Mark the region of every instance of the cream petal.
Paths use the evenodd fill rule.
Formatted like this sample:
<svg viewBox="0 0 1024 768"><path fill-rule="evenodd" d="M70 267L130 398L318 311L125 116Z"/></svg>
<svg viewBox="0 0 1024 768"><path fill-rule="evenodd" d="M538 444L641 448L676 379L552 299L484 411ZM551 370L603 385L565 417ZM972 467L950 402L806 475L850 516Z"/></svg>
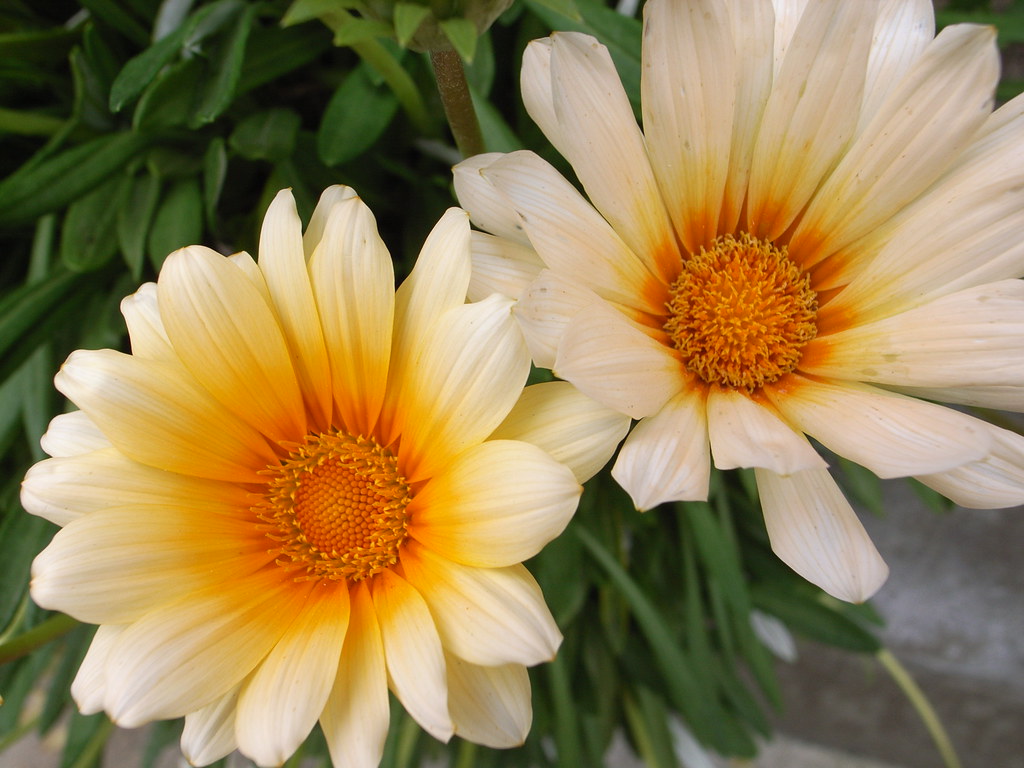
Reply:
<svg viewBox="0 0 1024 768"><path fill-rule="evenodd" d="M643 311L655 314L664 312L665 281L659 282L641 256L631 250L608 223L573 186L547 162L532 152L520 151L505 156L489 165L482 173L509 202L519 217L532 245L546 265L557 272L571 277L604 298ZM679 270L679 260L675 264L675 273Z"/></svg>
<svg viewBox="0 0 1024 768"><path fill-rule="evenodd" d="M636 425L623 445L612 470L612 476L630 496L637 510L646 511L668 501L707 499L710 476L710 459L705 394L696 388L688 388L673 397L657 414L644 418Z"/></svg>
<svg viewBox="0 0 1024 768"><path fill-rule="evenodd" d="M464 304L470 281L471 265L469 224L464 211L453 208L445 212L428 236L411 273L398 290L395 297L395 330L393 336L389 377L381 433L391 440L397 436L394 422L402 402L406 399L405 390L410 384L417 357L429 341L439 318L448 311Z"/></svg>
<svg viewBox="0 0 1024 768"><path fill-rule="evenodd" d="M917 476L916 479L964 507L979 509L991 509L1011 507L1024 504L1024 436L983 422L978 422L990 432L993 443L991 452L980 461L969 463L946 472Z"/></svg>
<svg viewBox="0 0 1024 768"><path fill-rule="evenodd" d="M946 470L980 459L988 453L992 441L983 422L948 408L866 386L852 383L841 384L791 377L781 392L767 386L764 391L785 418L832 451L864 466L882 478L900 477Z"/></svg>
<svg viewBox="0 0 1024 768"><path fill-rule="evenodd" d="M260 235L259 266L263 274L286 341L306 407L318 431L325 430L330 423L332 408L331 371L320 318L313 292L302 242L302 226L290 189L279 192L267 210Z"/></svg>
<svg viewBox="0 0 1024 768"><path fill-rule="evenodd" d="M1018 384L1014 385L943 387L891 387L895 390L912 397L979 407L1020 412L1024 411L1024 386Z"/></svg>
<svg viewBox="0 0 1024 768"><path fill-rule="evenodd" d="M808 0L772 0L774 15L773 44L773 79L777 78L787 51L795 33L799 22L808 4Z"/></svg>
<svg viewBox="0 0 1024 768"><path fill-rule="evenodd" d="M227 256L227 261L236 266L256 289L268 307L273 306L273 300L263 272L249 253L242 251Z"/></svg>
<svg viewBox="0 0 1024 768"><path fill-rule="evenodd" d="M761 467L781 475L787 475L814 468L823 468L828 465L801 433L786 423L768 405L756 402L745 393L712 387L707 397L707 415L710 444L715 466L719 469Z"/></svg>
<svg viewBox="0 0 1024 768"><path fill-rule="evenodd" d="M630 423L629 417L607 408L580 392L568 382L555 381L536 384L526 388L507 417L491 436L492 440L520 440L539 446L557 461L570 467L578 483L584 483L604 466L628 431Z"/></svg>
<svg viewBox="0 0 1024 768"><path fill-rule="evenodd" d="M397 405L396 423L402 436L399 448L399 461L409 482L426 479L445 469L453 457L487 437L508 414L522 390L529 372L529 356L520 331L512 315L510 300L494 295L483 301L451 309L436 322L415 359L402 389L403 397Z"/></svg>
<svg viewBox="0 0 1024 768"><path fill-rule="evenodd" d="M445 650L473 664L492 666L514 663L530 666L553 659L562 638L537 583L523 566L515 565L505 568L478 568L455 563L412 541L402 552L401 563L406 577L426 601Z"/></svg>
<svg viewBox="0 0 1024 768"><path fill-rule="evenodd" d="M688 252L695 253L711 244L719 233L719 216L728 175L737 92L740 52L734 43L730 7L719 0L695 0L686 4L650 3L644 7L643 61L641 87L644 134L650 161L680 242Z"/></svg>
<svg viewBox="0 0 1024 768"><path fill-rule="evenodd" d="M367 584L364 580L351 589L351 617L335 679L320 720L328 745L332 762L336 768L377 768L381 759L389 724L388 685L383 642Z"/></svg>
<svg viewBox="0 0 1024 768"><path fill-rule="evenodd" d="M235 735L236 711L241 685L238 685L211 703L186 715L180 741L181 751L191 766L206 766L226 756L236 749L238 745Z"/></svg>
<svg viewBox="0 0 1024 768"><path fill-rule="evenodd" d="M502 567L519 563L531 557L563 530L574 513L582 489L566 466L558 463L541 449L528 443L509 440L490 440L455 457L415 495L407 510L409 515L408 531L411 536L439 554L463 564L484 567Z"/></svg>
<svg viewBox="0 0 1024 768"><path fill-rule="evenodd" d="M797 472L785 477L759 467L755 472L766 524L773 552L797 573L835 597L848 602L859 603L869 599L888 577L888 568L875 548L853 510L827 471L815 469Z"/></svg>
<svg viewBox="0 0 1024 768"><path fill-rule="evenodd" d="M372 588L373 603L379 623L391 688L409 713L423 729L439 740L447 742L453 734L453 727L447 705L448 698L445 661L440 639L427 605L417 590L393 571L385 570L374 578Z"/></svg>
<svg viewBox="0 0 1024 768"><path fill-rule="evenodd" d="M56 415L50 422L47 430L40 440L40 445L47 454L53 457L71 457L110 447L111 443L104 435L89 416L84 411L78 410Z"/></svg>
<svg viewBox="0 0 1024 768"><path fill-rule="evenodd" d="M171 506L151 505L100 509L70 522L33 561L31 590L34 601L41 606L62 611L82 621L100 624L128 623L165 604L230 579L251 574L272 558L266 554L266 541L247 518L231 509L221 510L213 502L204 510L186 510Z"/></svg>
<svg viewBox="0 0 1024 768"><path fill-rule="evenodd" d="M883 0L880 4L868 65L860 121L857 131L858 135L878 111L881 105L920 56L934 37L935 20L932 0Z"/></svg>
<svg viewBox="0 0 1024 768"><path fill-rule="evenodd" d="M601 403L636 419L654 414L673 396L679 392L690 378L676 355L665 345L647 335L608 305L591 304L578 311L572 318L561 339L554 369L557 376L571 382L586 394Z"/></svg>
<svg viewBox="0 0 1024 768"><path fill-rule="evenodd" d="M607 49L590 36L571 32L557 32L553 35L550 69L552 98L561 136L560 152L569 161L592 202L629 248L643 260L650 271L666 284L673 280L679 269L679 255L670 221L653 174L644 141Z"/></svg>
<svg viewBox="0 0 1024 768"><path fill-rule="evenodd" d="M240 751L260 765L281 765L298 749L320 717L333 685L349 620L349 592L347 582L319 582L309 595L297 618L241 688L236 719L236 734Z"/></svg>
<svg viewBox="0 0 1024 768"><path fill-rule="evenodd" d="M106 666L112 649L125 627L107 624L98 627L70 688L71 694L81 713L85 715L95 714L103 710L107 683Z"/></svg>
<svg viewBox="0 0 1024 768"><path fill-rule="evenodd" d="M467 296L470 301L480 301L495 292L517 300L531 282L545 266L533 249L510 240L492 236L481 232L471 232L472 270Z"/></svg>
<svg viewBox="0 0 1024 768"><path fill-rule="evenodd" d="M520 219L510 205L506 197L497 190L483 172L489 165L503 157L502 153L482 153L466 159L453 167L453 180L456 196L461 206L469 213L472 223L479 228L520 245L529 246L529 240L523 230Z"/></svg>
<svg viewBox="0 0 1024 768"><path fill-rule="evenodd" d="M748 232L758 237L773 240L784 233L812 197L823 178L834 165L852 137L858 116L875 14L874 2L834 3L817 2L809 4L800 19L786 52L765 108L753 153L746 215Z"/></svg>
<svg viewBox="0 0 1024 768"><path fill-rule="evenodd" d="M189 507L204 507L210 503L247 509L251 503L249 491L233 484L176 474L139 464L128 459L115 449L107 448L78 456L48 459L31 467L22 483L21 502L25 510L62 526L77 518L94 511L117 505L171 504Z"/></svg>
<svg viewBox="0 0 1024 768"><path fill-rule="evenodd" d="M306 433L306 422L302 399L279 323L264 299L248 280L241 280L238 269L216 252L200 247L188 247L171 254L164 263L158 284L158 298L164 325L175 351L193 377L227 409L274 441L299 438Z"/></svg>
<svg viewBox="0 0 1024 768"><path fill-rule="evenodd" d="M579 310L588 305L602 303L602 298L576 280L545 269L528 285L513 310L522 330L532 358L536 366L550 369L555 366L558 347L569 323Z"/></svg>
<svg viewBox="0 0 1024 768"><path fill-rule="evenodd" d="M116 448L133 460L160 469L214 479L238 482L264 482L259 470L277 462L277 456L259 433L227 411L204 390L199 388L179 366L134 357L111 350L78 350L69 357L55 378L56 387L83 410L93 422L100 426Z"/></svg>
<svg viewBox="0 0 1024 768"><path fill-rule="evenodd" d="M133 356L174 361L177 358L165 331L158 304L156 283L149 282L142 285L135 293L124 298L120 305L121 312L126 322Z"/></svg>
<svg viewBox="0 0 1024 768"><path fill-rule="evenodd" d="M332 217L334 208L337 204L357 197L357 193L350 187L339 185L334 185L325 189L322 193L315 208L308 225L303 235L303 248L306 261L310 260L322 238L328 221Z"/></svg>
<svg viewBox="0 0 1024 768"><path fill-rule="evenodd" d="M273 647L299 611L310 586L291 581L276 566L262 572L195 593L151 612L125 629L110 653L105 709L120 726L135 727L152 720L177 718L202 707L221 697L248 675Z"/></svg>
<svg viewBox="0 0 1024 768"><path fill-rule="evenodd" d="M391 258L377 231L375 219L369 209L358 197L343 200L332 208L322 236L309 263L313 289L319 310L330 366L334 401L337 413L346 430L354 434L369 435L375 426L383 403L388 374L395 309L394 274Z"/></svg>
<svg viewBox="0 0 1024 768"><path fill-rule="evenodd" d="M456 734L467 740L494 748L508 748L520 745L525 741L532 722L532 706L529 676L525 667L515 664L496 666L477 666L450 655L445 655L448 672L449 703Z"/></svg>
<svg viewBox="0 0 1024 768"><path fill-rule="evenodd" d="M568 150L562 126L556 113L554 96L552 90L551 61L554 40L554 36L531 41L524 50L520 81L522 98L527 112L555 148L564 156Z"/></svg>
<svg viewBox="0 0 1024 768"><path fill-rule="evenodd" d="M998 80L999 60L994 28L966 25L945 28L891 93L812 200L790 241L790 253L805 268L877 228L880 224L920 195L967 145L991 112L994 88Z"/></svg>
<svg viewBox="0 0 1024 768"><path fill-rule="evenodd" d="M1006 280L964 290L894 316L812 340L807 346L799 368L803 371L829 377L873 382L902 387L1019 387L1024 385L1024 283L1018 280Z"/></svg>

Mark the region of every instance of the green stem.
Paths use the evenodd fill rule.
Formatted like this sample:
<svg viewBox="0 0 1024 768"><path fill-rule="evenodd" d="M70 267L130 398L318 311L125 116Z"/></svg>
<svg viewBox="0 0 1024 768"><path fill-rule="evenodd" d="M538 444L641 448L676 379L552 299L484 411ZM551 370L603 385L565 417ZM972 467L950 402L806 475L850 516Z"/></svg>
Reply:
<svg viewBox="0 0 1024 768"><path fill-rule="evenodd" d="M422 96L408 73L378 40L370 38L351 43L350 47L383 78L398 99L400 104L420 133L427 136L434 135L433 123Z"/></svg>
<svg viewBox="0 0 1024 768"><path fill-rule="evenodd" d="M889 650L883 648L877 652L876 657L900 688L915 709L936 745L946 768L961 768L961 764L950 739L940 720L928 699L906 669Z"/></svg>
<svg viewBox="0 0 1024 768"><path fill-rule="evenodd" d="M76 620L64 614L56 614L42 623L4 643L0 645L0 663L4 663L21 657L33 651L37 648L66 633L79 624Z"/></svg>
<svg viewBox="0 0 1024 768"><path fill-rule="evenodd" d="M453 137L460 152L464 158L483 153L485 149L480 127L474 107L460 56L453 50L432 50L430 56L438 89Z"/></svg>
<svg viewBox="0 0 1024 768"><path fill-rule="evenodd" d="M58 133L66 127L66 120L47 115L24 111L0 108L0 132L27 135L51 136Z"/></svg>

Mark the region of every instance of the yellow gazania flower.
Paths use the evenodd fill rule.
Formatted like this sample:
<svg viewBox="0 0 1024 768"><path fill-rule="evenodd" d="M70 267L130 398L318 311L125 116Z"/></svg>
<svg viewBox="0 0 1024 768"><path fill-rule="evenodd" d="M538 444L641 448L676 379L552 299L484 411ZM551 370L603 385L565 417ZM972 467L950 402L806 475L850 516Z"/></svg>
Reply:
<svg viewBox="0 0 1024 768"><path fill-rule="evenodd" d="M369 211L350 189L335 186L324 194L304 235L290 192L279 193L264 221L258 263L245 253L226 258L204 247L188 247L169 256L158 279L123 302L133 352L75 351L57 376L57 387L82 409L56 418L42 441L51 458L33 467L22 486L24 507L64 527L34 562L31 593L39 604L100 626L71 690L83 713L105 710L122 726L185 715L182 749L192 764L205 765L237 748L262 765L280 765L320 721L336 766L377 766L389 722L388 687L426 731L445 741L454 733L498 748L521 743L531 723L530 690L525 667L552 658L561 639L535 581L521 564L563 529L575 509L582 481L607 461L629 420L579 396L567 383L523 389L530 361L506 298L464 305L470 269L468 217L456 208L446 213L427 240L416 268L396 295L392 264Z"/></svg>
<svg viewBox="0 0 1024 768"><path fill-rule="evenodd" d="M475 223L498 237L478 234L471 295L496 289L519 299L517 311L536 361L601 402L638 420L612 471L640 510L668 501L706 498L710 468L754 467L772 548L797 572L841 599L860 602L882 585L888 570L807 437L885 477L913 476L966 507L1000 507L1024 502L1024 438L926 400L1022 410L1024 325L1024 178L1024 99L990 111L999 66L994 29L972 25L951 26L936 36L929 0L651 0L644 9L641 133L606 49L589 36L561 32L527 47L521 87L528 112L573 167L591 202L534 153L485 154L456 166L456 190Z"/></svg>

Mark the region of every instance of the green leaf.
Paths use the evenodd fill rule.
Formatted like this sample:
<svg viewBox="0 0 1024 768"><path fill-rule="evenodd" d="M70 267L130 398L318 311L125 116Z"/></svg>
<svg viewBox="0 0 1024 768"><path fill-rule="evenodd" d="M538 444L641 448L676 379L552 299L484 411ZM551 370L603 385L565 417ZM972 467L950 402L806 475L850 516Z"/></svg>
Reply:
<svg viewBox="0 0 1024 768"><path fill-rule="evenodd" d="M148 138L132 133L116 133L90 141L39 162L31 161L0 182L0 227L26 223L45 213L59 209L94 188L112 174L123 169L130 159L142 150L149 142Z"/></svg>
<svg viewBox="0 0 1024 768"><path fill-rule="evenodd" d="M467 19L458 17L440 21L439 26L456 51L465 62L472 62L476 50L478 34L475 24Z"/></svg>
<svg viewBox="0 0 1024 768"><path fill-rule="evenodd" d="M147 86L139 99L132 118L133 129L142 132L153 132L162 129L184 126L193 110L197 97L197 93L205 73L205 68L202 61L197 58L177 62L169 66L154 80Z"/></svg>
<svg viewBox="0 0 1024 768"><path fill-rule="evenodd" d="M158 271L164 260L171 252L185 246L199 243L203 230L202 200L199 182L196 177L190 177L176 182L171 186L160 204L148 234L147 249L154 268Z"/></svg>
<svg viewBox="0 0 1024 768"><path fill-rule="evenodd" d="M71 715L66 741L59 768L99 768L103 748L113 729L113 725L104 713L86 716L73 711Z"/></svg>
<svg viewBox="0 0 1024 768"><path fill-rule="evenodd" d="M82 6L86 8L94 18L101 20L127 37L138 45L146 45L149 41L149 33L145 27L129 13L124 10L119 3L114 0L80 0Z"/></svg>
<svg viewBox="0 0 1024 768"><path fill-rule="evenodd" d="M61 261L69 269L76 272L87 272L100 268L112 258L117 249L116 221L129 181L127 175L113 178L71 203L64 218L61 236Z"/></svg>
<svg viewBox="0 0 1024 768"><path fill-rule="evenodd" d="M14 289L0 300L0 358L4 358L8 350L12 347L32 328L48 315L74 291L80 278L77 274L61 270L46 279Z"/></svg>
<svg viewBox="0 0 1024 768"><path fill-rule="evenodd" d="M13 32L0 34L0 58L26 63L41 64L50 64L62 61L66 58L70 49L80 39L81 31L58 26L49 29Z"/></svg>
<svg viewBox="0 0 1024 768"><path fill-rule="evenodd" d="M375 20L356 17L346 13L336 13L326 20L334 34L333 43L337 47L349 46L380 37L389 37L392 32L392 27L387 23Z"/></svg>
<svg viewBox="0 0 1024 768"><path fill-rule="evenodd" d="M301 123L299 115L291 109L283 108L275 108L251 115L237 125L229 138L230 147L244 157L255 160L282 160L288 158L292 153Z"/></svg>
<svg viewBox="0 0 1024 768"><path fill-rule="evenodd" d="M370 81L365 65L356 68L345 78L328 103L317 136L318 154L327 165L337 165L357 157L374 144L390 123L398 107L398 100L390 89L383 85L375 85Z"/></svg>
<svg viewBox="0 0 1024 768"><path fill-rule="evenodd" d="M583 18L574 0L535 0L538 4L555 12L564 17L574 21L581 22Z"/></svg>
<svg viewBox="0 0 1024 768"><path fill-rule="evenodd" d="M665 704L657 694L643 686L638 686L631 692L627 691L624 701L624 708L627 722L639 755L643 760L644 765L650 768L674 768L678 765L673 747L671 735L667 725L668 711Z"/></svg>
<svg viewBox="0 0 1024 768"><path fill-rule="evenodd" d="M129 269L134 280L141 278L146 250L146 237L159 199L160 185L159 178L154 174L146 172L132 180L123 205L118 208L117 217L117 240L125 262Z"/></svg>
<svg viewBox="0 0 1024 768"><path fill-rule="evenodd" d="M792 590L764 584L752 587L752 594L755 606L780 619L794 630L820 642L860 653L876 653L882 645L877 638L852 620L816 600L796 593Z"/></svg>
<svg viewBox="0 0 1024 768"><path fill-rule="evenodd" d="M194 129L213 121L223 113L233 100L241 74L247 42L258 7L257 5L249 5L238 13L226 39L209 59L209 65L212 69L212 75L203 82L198 105L189 120L189 127Z"/></svg>
<svg viewBox="0 0 1024 768"><path fill-rule="evenodd" d="M406 46L414 35L425 18L430 15L430 9L426 6L414 3L397 2L394 7L394 14L393 19L395 34L400 45Z"/></svg>
<svg viewBox="0 0 1024 768"><path fill-rule="evenodd" d="M214 229L216 207L226 178L228 163L228 157L223 137L216 137L209 145L203 159L203 196L205 217L209 227Z"/></svg>
<svg viewBox="0 0 1024 768"><path fill-rule="evenodd" d="M187 30L180 26L177 30L152 45L140 54L128 61L112 84L109 99L110 110L115 113L120 111L149 85L164 66L179 52Z"/></svg>
<svg viewBox="0 0 1024 768"><path fill-rule="evenodd" d="M13 505L4 511L0 527L0 582L5 588L0 591L0 627L7 627L11 620L22 598L21 585L27 584L31 562L52 536L56 529L54 525L45 520L23 512L19 506Z"/></svg>
<svg viewBox="0 0 1024 768"><path fill-rule="evenodd" d="M282 26L288 27L316 19L320 19L335 14L339 8L349 8L354 7L354 3L336 0L295 0L287 10L281 22Z"/></svg>

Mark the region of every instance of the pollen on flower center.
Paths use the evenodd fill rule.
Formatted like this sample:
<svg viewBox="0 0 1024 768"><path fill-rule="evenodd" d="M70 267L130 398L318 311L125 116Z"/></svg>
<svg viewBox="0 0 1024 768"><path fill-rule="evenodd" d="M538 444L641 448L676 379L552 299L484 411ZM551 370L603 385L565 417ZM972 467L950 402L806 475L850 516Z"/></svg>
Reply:
<svg viewBox="0 0 1024 768"><path fill-rule="evenodd" d="M397 561L400 547L406 539L407 507L412 498L409 487L399 472L396 457L373 439L332 432L307 436L304 443L295 447L284 462L267 470L270 479L265 495L255 508L268 537L278 545L278 565L296 571L296 579L315 578L362 580L393 566Z"/></svg>
<svg viewBox="0 0 1024 768"><path fill-rule="evenodd" d="M817 296L810 286L808 277L789 258L785 249L743 233L738 237L724 235L684 263L682 272L670 288L669 315L664 327L687 368L706 382L751 391L776 380L797 367L803 348L816 334Z"/></svg>

